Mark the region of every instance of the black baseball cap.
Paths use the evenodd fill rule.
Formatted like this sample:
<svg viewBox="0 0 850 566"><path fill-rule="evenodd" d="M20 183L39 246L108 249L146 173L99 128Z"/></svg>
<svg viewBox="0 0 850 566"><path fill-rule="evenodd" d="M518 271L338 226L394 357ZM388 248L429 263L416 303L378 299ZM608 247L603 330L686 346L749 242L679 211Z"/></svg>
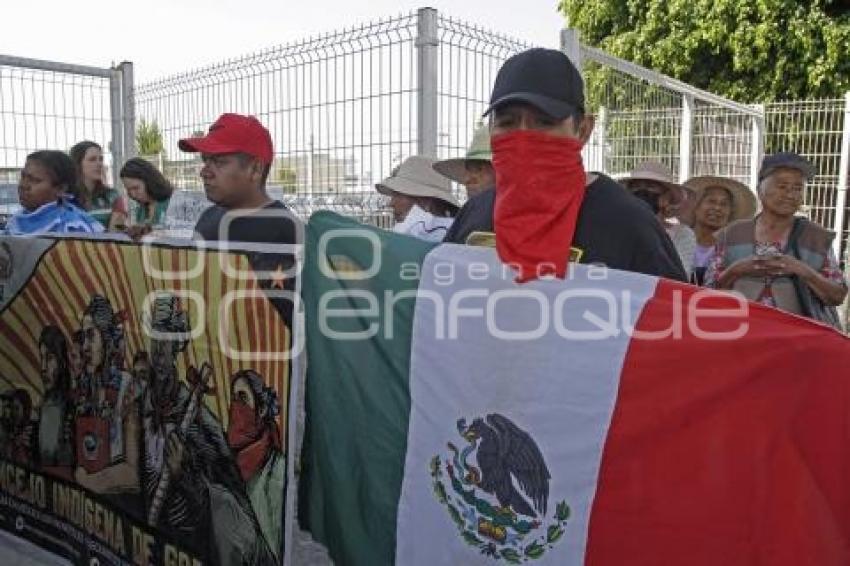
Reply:
<svg viewBox="0 0 850 566"><path fill-rule="evenodd" d="M585 100L583 80L578 70L564 53L556 50L540 48L533 48L513 56L504 63L498 73L494 85L489 106L484 115L488 115L496 108L511 102L524 102L534 106L551 117L562 120L578 112L584 113Z"/></svg>
<svg viewBox="0 0 850 566"><path fill-rule="evenodd" d="M791 152L782 152L771 155L764 156L759 173L759 181L763 180L770 175L776 170L782 168L794 169L801 172L805 180L809 180L814 176L815 172L814 166L807 160L798 154Z"/></svg>

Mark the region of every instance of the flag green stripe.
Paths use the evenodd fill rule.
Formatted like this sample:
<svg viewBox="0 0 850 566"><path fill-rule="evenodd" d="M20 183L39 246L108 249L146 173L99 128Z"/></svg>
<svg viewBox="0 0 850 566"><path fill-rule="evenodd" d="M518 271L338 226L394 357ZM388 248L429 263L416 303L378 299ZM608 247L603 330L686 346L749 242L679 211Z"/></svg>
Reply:
<svg viewBox="0 0 850 566"><path fill-rule="evenodd" d="M412 292L418 288L418 268L434 244L368 227L330 212L313 214L308 224L303 284L308 352L306 395L307 422L302 453L299 512L300 523L318 541L326 545L336 564L390 565L394 560L397 511L403 477L410 409L409 369L414 298L402 299L391 305L385 301L385 289ZM322 298L333 292L352 295L327 302L329 308L364 308L368 304L362 295L374 292L377 316L326 319L326 327L345 334L375 329L378 334L367 340L341 340L327 336L322 327ZM323 259L343 270L358 266L365 269L380 260L378 272L367 280L349 281L331 278L319 268ZM359 229L375 238L344 236L331 238L322 250L318 250L321 238L335 230ZM392 320L392 336L388 335L384 320ZM333 343L334 356L326 355ZM384 313L392 307L393 313L387 318Z"/></svg>

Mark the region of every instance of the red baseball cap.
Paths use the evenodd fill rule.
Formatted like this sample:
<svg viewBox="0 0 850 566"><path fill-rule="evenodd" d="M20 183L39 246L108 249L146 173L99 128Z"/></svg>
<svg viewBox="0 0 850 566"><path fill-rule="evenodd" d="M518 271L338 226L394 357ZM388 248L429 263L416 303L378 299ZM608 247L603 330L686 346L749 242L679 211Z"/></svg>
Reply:
<svg viewBox="0 0 850 566"><path fill-rule="evenodd" d="M267 165L273 162L273 145L269 131L255 117L229 113L220 116L211 126L207 135L203 137L181 139L178 144L181 150L187 152L198 152L210 154L244 153L254 156Z"/></svg>

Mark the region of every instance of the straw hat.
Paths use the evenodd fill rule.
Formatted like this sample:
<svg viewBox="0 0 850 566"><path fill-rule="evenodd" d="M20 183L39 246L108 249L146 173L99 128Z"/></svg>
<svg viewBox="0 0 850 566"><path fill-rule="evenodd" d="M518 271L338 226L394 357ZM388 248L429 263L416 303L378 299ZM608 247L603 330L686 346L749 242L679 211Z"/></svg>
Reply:
<svg viewBox="0 0 850 566"><path fill-rule="evenodd" d="M672 204L677 205L681 204L688 199L689 191L679 184L671 172L661 163L654 161L647 161L639 164L633 169L629 173L616 176L616 180L623 184L626 188L631 190L630 184L634 181L642 180L655 182L665 187L672 192L673 198Z"/></svg>
<svg viewBox="0 0 850 566"><path fill-rule="evenodd" d="M444 160L436 162L433 166L436 171L442 175L453 181L463 184L465 179L466 165L467 161L480 161L490 163L492 162L492 152L490 144L490 139L489 128L486 124L478 127L474 133L471 144L464 158L457 158Z"/></svg>
<svg viewBox="0 0 850 566"><path fill-rule="evenodd" d="M445 201L455 207L459 207L458 201L451 193L451 186L449 181L434 170L434 160L419 156L411 156L392 171L391 175L374 186L382 194L389 196L394 192L409 196L434 198Z"/></svg>
<svg viewBox="0 0 850 566"><path fill-rule="evenodd" d="M757 207L756 197L750 189L744 184L729 178L708 175L691 178L685 182L684 186L692 190L695 195L688 209L681 212L680 219L688 225L693 226L695 220L694 215L694 210L696 206L702 199L706 189L714 187L722 188L728 191L732 198L732 210L729 222L752 218L755 214Z"/></svg>

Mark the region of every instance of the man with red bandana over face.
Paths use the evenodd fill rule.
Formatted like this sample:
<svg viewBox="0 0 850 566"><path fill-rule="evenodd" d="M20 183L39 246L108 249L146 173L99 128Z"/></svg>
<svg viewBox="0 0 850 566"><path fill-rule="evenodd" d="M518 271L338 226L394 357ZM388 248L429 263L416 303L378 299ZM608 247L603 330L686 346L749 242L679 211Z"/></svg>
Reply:
<svg viewBox="0 0 850 566"><path fill-rule="evenodd" d="M476 232L495 232L497 250L501 259L517 268L517 280L526 281L544 275L566 276L567 261L577 261L686 281L686 275L672 243L649 209L610 178L600 173L585 173L580 152L589 138L594 124L592 116L585 114L583 81L579 72L566 56L559 51L536 48L515 55L501 67L495 82L488 111L497 187L470 199L458 215L444 242L463 243Z"/></svg>

